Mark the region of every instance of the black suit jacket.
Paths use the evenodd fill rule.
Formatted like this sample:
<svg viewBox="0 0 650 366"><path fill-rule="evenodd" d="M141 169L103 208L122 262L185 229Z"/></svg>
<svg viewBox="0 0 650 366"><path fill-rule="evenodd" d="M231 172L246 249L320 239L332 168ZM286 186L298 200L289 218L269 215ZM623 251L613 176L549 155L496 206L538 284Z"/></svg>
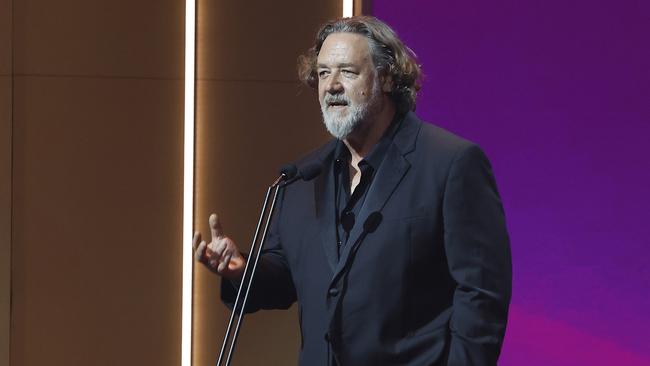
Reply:
<svg viewBox="0 0 650 366"><path fill-rule="evenodd" d="M303 159L302 163L321 161L324 173L312 181L295 183L282 192L252 290L247 310L286 308L298 300L302 341L299 364L309 366L338 364L343 366L412 365L496 365L504 335L511 290L511 257L503 210L489 162L479 147L444 130L421 121L412 113L408 113L403 119L374 178L349 239L338 261L336 246L333 165L334 140ZM225 281L222 287L222 297L228 305L234 302L235 288Z"/></svg>

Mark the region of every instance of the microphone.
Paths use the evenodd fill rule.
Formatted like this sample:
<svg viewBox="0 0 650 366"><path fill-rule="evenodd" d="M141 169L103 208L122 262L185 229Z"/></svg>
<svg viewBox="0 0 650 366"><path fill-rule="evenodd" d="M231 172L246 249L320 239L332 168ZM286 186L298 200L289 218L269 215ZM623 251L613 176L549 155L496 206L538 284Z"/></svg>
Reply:
<svg viewBox="0 0 650 366"><path fill-rule="evenodd" d="M322 169L322 164L318 163L311 163L297 169L297 174L289 178L283 180L282 186L286 186L293 183L301 178L304 181L309 181L317 177L321 173ZM293 166L295 169L295 165L290 165Z"/></svg>
<svg viewBox="0 0 650 366"><path fill-rule="evenodd" d="M280 170L280 175L271 186L268 187L259 220L250 250L252 255L246 262L243 275L232 310L223 342L216 365L221 366L228 346L227 357L225 361L226 366L230 365L237 340L239 332L250 290L263 247L280 190L285 186L294 182L299 179L308 181L319 175L322 169L321 164L314 163L303 166L300 170L293 164L284 165ZM237 322L234 331L231 332L234 322L235 314L237 314ZM273 191L274 191L270 206L267 211L267 206L270 198ZM252 267L249 271L249 266L253 257ZM262 235L258 242L258 237L261 231ZM240 305L240 300L243 294L243 299ZM265 220L263 230L262 227L263 221Z"/></svg>
<svg viewBox="0 0 650 366"><path fill-rule="evenodd" d="M298 172L298 171L297 167L293 164L286 164L281 167L280 172L279 170L280 175L284 177L284 180L289 180L294 178Z"/></svg>
<svg viewBox="0 0 650 366"><path fill-rule="evenodd" d="M282 166L279 172L279 176L273 183L270 187L272 188L277 186L284 182L288 182L294 180L298 172L297 167L293 164L287 164Z"/></svg>
<svg viewBox="0 0 650 366"><path fill-rule="evenodd" d="M303 180L308 181L309 181L315 178L321 173L322 169L322 164L318 163L312 163L303 167L299 170L299 174Z"/></svg>

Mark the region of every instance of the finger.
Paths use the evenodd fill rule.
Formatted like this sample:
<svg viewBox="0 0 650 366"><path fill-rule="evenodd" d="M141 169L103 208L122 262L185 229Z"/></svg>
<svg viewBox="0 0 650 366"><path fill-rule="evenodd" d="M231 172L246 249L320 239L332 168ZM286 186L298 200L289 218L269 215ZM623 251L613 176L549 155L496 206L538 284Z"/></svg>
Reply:
<svg viewBox="0 0 650 366"><path fill-rule="evenodd" d="M198 246L201 241L201 235L198 231L194 233L192 244L193 251L197 251L196 250Z"/></svg>
<svg viewBox="0 0 650 366"><path fill-rule="evenodd" d="M208 259L217 259L218 257L219 256L215 256L214 247L214 242L210 242L212 243L208 243L205 250L205 254Z"/></svg>
<svg viewBox="0 0 650 366"><path fill-rule="evenodd" d="M208 248L207 246L206 252L210 258L211 259L219 259L223 253L224 247L223 249L223 244L220 239L220 241L208 243Z"/></svg>
<svg viewBox="0 0 650 366"><path fill-rule="evenodd" d="M207 245L205 241L201 241L201 242L198 246L195 252L195 259L200 262L204 262L205 261L205 257L204 253Z"/></svg>
<svg viewBox="0 0 650 366"><path fill-rule="evenodd" d="M218 240L217 242L213 242L211 250L212 249L214 254L216 258L220 258L225 254L227 246L227 244L226 240Z"/></svg>
<svg viewBox="0 0 650 366"><path fill-rule="evenodd" d="M214 214L211 214L209 218L209 223L211 230L212 236L212 240L218 239L222 237L223 237L223 231L218 215Z"/></svg>
<svg viewBox="0 0 650 366"><path fill-rule="evenodd" d="M217 269L218 272L221 273L227 269L229 265L232 254L227 254L224 258L219 264L218 268Z"/></svg>

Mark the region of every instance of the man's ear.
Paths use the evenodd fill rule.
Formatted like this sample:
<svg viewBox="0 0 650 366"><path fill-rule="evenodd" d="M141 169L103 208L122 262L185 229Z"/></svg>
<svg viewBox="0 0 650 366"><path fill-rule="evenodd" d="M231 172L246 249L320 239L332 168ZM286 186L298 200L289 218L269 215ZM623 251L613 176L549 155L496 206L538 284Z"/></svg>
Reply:
<svg viewBox="0 0 650 366"><path fill-rule="evenodd" d="M389 74L383 73L385 74L381 76L380 82L381 81L382 88L382 92L387 93L389 93L393 91L393 80L391 75Z"/></svg>

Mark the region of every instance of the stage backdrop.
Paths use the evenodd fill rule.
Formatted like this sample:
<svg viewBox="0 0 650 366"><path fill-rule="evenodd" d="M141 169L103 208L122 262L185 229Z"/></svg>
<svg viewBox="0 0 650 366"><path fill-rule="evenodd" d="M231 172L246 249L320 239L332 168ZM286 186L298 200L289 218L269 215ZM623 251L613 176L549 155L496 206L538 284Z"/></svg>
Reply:
<svg viewBox="0 0 650 366"><path fill-rule="evenodd" d="M505 206L513 249L514 287L508 330L500 365L554 366L567 365L650 365L648 342L650 298L650 227L648 211L650 206L650 168L649 159L650 117L650 2L629 0L459 1L373 0L373 14L388 22L417 54L426 76L416 112L422 117L480 144L491 158Z"/></svg>

